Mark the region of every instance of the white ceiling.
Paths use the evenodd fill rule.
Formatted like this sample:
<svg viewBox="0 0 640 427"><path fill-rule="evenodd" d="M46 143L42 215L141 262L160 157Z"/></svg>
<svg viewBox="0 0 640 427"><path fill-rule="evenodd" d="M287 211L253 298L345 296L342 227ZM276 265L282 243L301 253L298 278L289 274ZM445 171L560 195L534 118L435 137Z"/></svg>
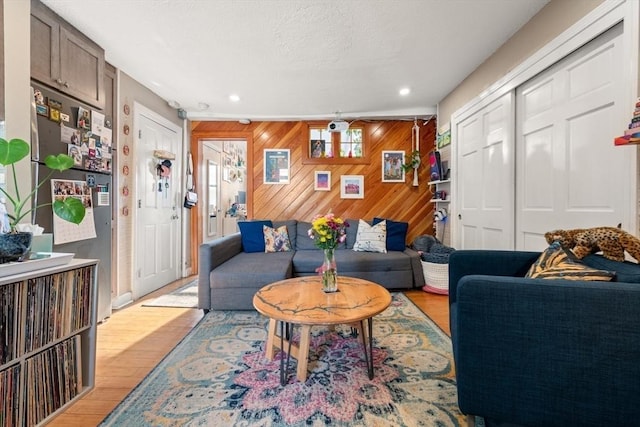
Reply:
<svg viewBox="0 0 640 427"><path fill-rule="evenodd" d="M105 49L108 61L167 101L176 100L192 119L234 120L244 118L259 120L334 118L338 115L344 119L386 117L402 118L430 116L436 112L436 105L468 75L546 4L549 0L41 0L48 6ZM411 94L400 97L398 90L409 86ZM238 94L240 102L229 101L230 94Z"/></svg>

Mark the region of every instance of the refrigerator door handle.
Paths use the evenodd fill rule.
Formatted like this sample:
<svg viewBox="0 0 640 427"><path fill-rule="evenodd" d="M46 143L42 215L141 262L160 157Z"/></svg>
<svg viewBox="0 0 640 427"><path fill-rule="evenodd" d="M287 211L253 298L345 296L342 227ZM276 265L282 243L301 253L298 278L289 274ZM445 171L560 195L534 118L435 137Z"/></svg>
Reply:
<svg viewBox="0 0 640 427"><path fill-rule="evenodd" d="M31 224L37 224L36 219L36 215L37 211L36 207L38 206L38 192L36 191L33 195L31 200L33 208L31 215ZM32 182L39 182L39 163L35 162L31 162L31 168Z"/></svg>
<svg viewBox="0 0 640 427"><path fill-rule="evenodd" d="M31 153L31 159L34 161L39 161L39 138L37 118L36 107L35 94L35 90L32 85L31 90ZM38 182L37 180L33 182Z"/></svg>

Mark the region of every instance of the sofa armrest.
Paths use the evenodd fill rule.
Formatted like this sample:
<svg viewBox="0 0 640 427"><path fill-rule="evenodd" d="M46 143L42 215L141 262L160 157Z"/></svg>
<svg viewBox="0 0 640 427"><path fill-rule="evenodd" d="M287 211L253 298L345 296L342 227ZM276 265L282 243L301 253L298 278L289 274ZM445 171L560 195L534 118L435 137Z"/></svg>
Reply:
<svg viewBox="0 0 640 427"><path fill-rule="evenodd" d="M529 268L538 259L540 252L511 251L491 250L459 250L450 254L449 261L449 304L455 303L458 283L461 278L467 275L482 275L503 276L524 277Z"/></svg>
<svg viewBox="0 0 640 427"><path fill-rule="evenodd" d="M198 308L209 310L211 306L210 277L211 271L234 256L242 252L241 234L238 232L212 241L203 243L199 248L198 281Z"/></svg>
<svg viewBox="0 0 640 427"><path fill-rule="evenodd" d="M585 426L628 425L640 419L640 362L640 285L620 282L592 282L469 275L460 279L457 288L457 302L452 327L459 405L462 412L522 425L555 426L581 425Z"/></svg>
<svg viewBox="0 0 640 427"><path fill-rule="evenodd" d="M423 271L422 267L420 254L416 251L412 249L407 247L403 252L410 257L413 274L413 287L418 288L422 288L425 284L425 280Z"/></svg>

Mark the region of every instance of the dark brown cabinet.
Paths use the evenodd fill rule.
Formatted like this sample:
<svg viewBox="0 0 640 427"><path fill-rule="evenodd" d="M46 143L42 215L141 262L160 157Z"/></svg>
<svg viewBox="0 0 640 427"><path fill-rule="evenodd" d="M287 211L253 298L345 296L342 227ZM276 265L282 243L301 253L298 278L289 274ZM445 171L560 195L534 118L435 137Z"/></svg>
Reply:
<svg viewBox="0 0 640 427"><path fill-rule="evenodd" d="M105 65L104 50L37 0L32 0L31 5L31 78L100 109L104 108L104 75Z"/></svg>

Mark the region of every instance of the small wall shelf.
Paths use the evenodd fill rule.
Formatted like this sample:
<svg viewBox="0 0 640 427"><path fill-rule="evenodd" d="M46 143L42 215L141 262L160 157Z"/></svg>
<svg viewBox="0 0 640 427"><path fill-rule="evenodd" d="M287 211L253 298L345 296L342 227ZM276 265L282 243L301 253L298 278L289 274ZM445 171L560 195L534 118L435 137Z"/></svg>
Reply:
<svg viewBox="0 0 640 427"><path fill-rule="evenodd" d="M432 181L428 182L428 185L435 185L448 183L452 180L448 179L446 180L442 180Z"/></svg>

